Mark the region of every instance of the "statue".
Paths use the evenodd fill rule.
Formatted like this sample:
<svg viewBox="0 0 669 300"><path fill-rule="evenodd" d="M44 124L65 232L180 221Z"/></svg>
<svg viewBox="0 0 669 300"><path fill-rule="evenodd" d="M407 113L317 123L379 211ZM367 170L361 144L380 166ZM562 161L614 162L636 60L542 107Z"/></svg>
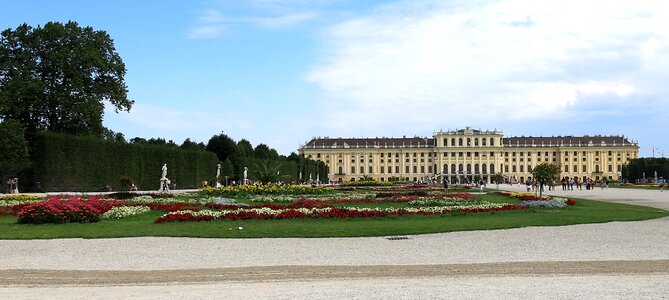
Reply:
<svg viewBox="0 0 669 300"><path fill-rule="evenodd" d="M159 190L159 192L169 192L169 186L170 182L168 178L166 177L167 175L167 164L165 163L162 168L162 176L160 179L161 184Z"/></svg>
<svg viewBox="0 0 669 300"><path fill-rule="evenodd" d="M167 164L165 163L162 168L162 175L161 179L164 179L168 177L166 177L167 175Z"/></svg>
<svg viewBox="0 0 669 300"><path fill-rule="evenodd" d="M216 186L217 188L221 186L219 178L220 176L221 163L217 164L216 181Z"/></svg>
<svg viewBox="0 0 669 300"><path fill-rule="evenodd" d="M244 179L243 183L246 184L248 175L248 168L246 167L244 167L244 174L243 172Z"/></svg>

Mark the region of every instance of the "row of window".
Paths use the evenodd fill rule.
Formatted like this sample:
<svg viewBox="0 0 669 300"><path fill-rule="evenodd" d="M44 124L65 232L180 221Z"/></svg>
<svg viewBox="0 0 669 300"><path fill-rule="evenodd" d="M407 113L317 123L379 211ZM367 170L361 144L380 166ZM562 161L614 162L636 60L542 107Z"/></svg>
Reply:
<svg viewBox="0 0 669 300"><path fill-rule="evenodd" d="M456 138L450 138L450 144L449 142L449 138L444 138L443 141L443 145L447 147L450 146L454 147L457 146L472 146L472 142L473 142L473 146L488 146L487 143L489 140L489 146L495 146L495 139L493 138L472 138L468 138L464 139L459 137L456 141ZM456 143L457 140L457 145ZM479 143L480 140L480 145Z"/></svg>
<svg viewBox="0 0 669 300"><path fill-rule="evenodd" d="M445 157L449 156L454 157L456 156L461 157L466 156L471 157L473 153L473 157L484 156L490 156L494 158L495 152L444 152L443 155ZM529 157L533 155L533 152L510 152L506 151L503 156L507 157L511 156L513 157L518 156L522 157L526 155ZM432 152L412 152L414 153L404 153L406 157L425 157L427 153L427 157L432 157ZM549 156L550 153L553 156L557 156L557 152L550 152L546 151L544 152L536 152L536 156ZM393 153L380 153L380 157L393 157ZM371 159L374 155L370 153L371 154L359 154L360 158L367 156ZM565 151L563 156L570 156L570 152ZM578 151L573 151L572 156L578 156ZM594 156L600 156L600 151L595 151ZM617 156L621 156L622 151L615 151ZM394 157L398 158L400 157L400 153L394 153ZM608 151L608 156L613 156L613 151ZM627 156L631 156L629 151L623 151ZM316 153L316 158L321 158L321 153ZM586 156L588 152L582 151L581 155ZM352 158L358 155L354 153L349 154ZM312 158L311 153L306 157ZM344 154L339 154L340 159Z"/></svg>

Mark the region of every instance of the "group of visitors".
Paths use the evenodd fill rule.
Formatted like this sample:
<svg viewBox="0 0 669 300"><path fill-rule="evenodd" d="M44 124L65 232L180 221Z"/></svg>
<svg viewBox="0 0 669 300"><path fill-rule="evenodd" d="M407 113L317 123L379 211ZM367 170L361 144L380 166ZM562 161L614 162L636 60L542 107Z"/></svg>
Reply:
<svg viewBox="0 0 669 300"><path fill-rule="evenodd" d="M562 186L562 191L573 191L575 187L579 190L583 190L583 185L588 190L594 189L598 183L602 189L609 189L609 179L604 179L598 182L593 180L589 178L582 180L579 177L573 178L564 177L560 182ZM551 184L554 191L555 189L556 183L554 180Z"/></svg>
<svg viewBox="0 0 669 300"><path fill-rule="evenodd" d="M19 193L17 185L18 181L18 178L9 178L6 183L6 194L17 194Z"/></svg>

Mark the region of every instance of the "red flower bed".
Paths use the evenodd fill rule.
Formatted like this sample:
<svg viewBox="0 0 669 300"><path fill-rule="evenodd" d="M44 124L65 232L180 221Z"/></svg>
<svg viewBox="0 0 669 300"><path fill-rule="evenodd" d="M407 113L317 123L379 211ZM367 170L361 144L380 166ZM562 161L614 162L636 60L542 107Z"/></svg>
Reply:
<svg viewBox="0 0 669 300"><path fill-rule="evenodd" d="M504 196L507 197L511 197L512 194L507 192L496 191L498 192L494 192L498 195Z"/></svg>
<svg viewBox="0 0 669 300"><path fill-rule="evenodd" d="M404 209L388 212L384 211L360 210L332 207L329 211L317 212L313 214L309 214L290 208L285 210L278 214L264 214L253 211L243 211L236 213L230 213L217 219L229 220L239 220L260 219L264 220L269 219L276 219L317 218L353 218L357 217L362 218L385 217L391 215L434 215L434 212L426 211L415 212ZM217 218L210 216L196 216L190 213L180 213L178 214L167 214L157 219L155 223L174 222L203 221L209 221ZM499 208L477 209L464 209L453 211L444 212L441 214L458 213L471 213L492 212L512 210L523 210L528 208L516 205L507 205Z"/></svg>
<svg viewBox="0 0 669 300"><path fill-rule="evenodd" d="M34 224L51 223L84 223L97 222L101 219L99 215L107 211L113 207L114 203L110 201L90 200L85 202L80 200L70 200L66 201L60 200L49 200L27 205L17 212L18 220L19 223L30 223Z"/></svg>
<svg viewBox="0 0 669 300"><path fill-rule="evenodd" d="M543 200L547 200L536 196L524 195L520 196L517 198L523 201L532 201Z"/></svg>

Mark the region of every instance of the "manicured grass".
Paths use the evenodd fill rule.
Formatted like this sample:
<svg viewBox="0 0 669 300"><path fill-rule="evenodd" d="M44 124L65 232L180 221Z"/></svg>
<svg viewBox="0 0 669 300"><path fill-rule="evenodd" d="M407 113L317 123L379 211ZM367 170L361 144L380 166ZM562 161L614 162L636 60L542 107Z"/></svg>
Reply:
<svg viewBox="0 0 669 300"><path fill-rule="evenodd" d="M343 237L366 236L386 236L476 230L504 229L531 226L555 226L590 223L643 220L669 216L669 212L654 208L639 206L578 199L576 205L561 209L536 209L524 211L507 211L494 213L460 214L433 216L396 216L384 218L261 220L197 222L178 222L155 224L154 222L163 212L155 211L142 215L130 217L119 220L103 220L97 223L85 224L50 224L40 225L16 224L16 216L0 216L0 239L41 239L64 238L105 238L151 236L224 238L302 237ZM516 200L492 194L483 196L485 201L495 202L521 203ZM357 205L357 203L347 206L370 207L366 204Z"/></svg>

